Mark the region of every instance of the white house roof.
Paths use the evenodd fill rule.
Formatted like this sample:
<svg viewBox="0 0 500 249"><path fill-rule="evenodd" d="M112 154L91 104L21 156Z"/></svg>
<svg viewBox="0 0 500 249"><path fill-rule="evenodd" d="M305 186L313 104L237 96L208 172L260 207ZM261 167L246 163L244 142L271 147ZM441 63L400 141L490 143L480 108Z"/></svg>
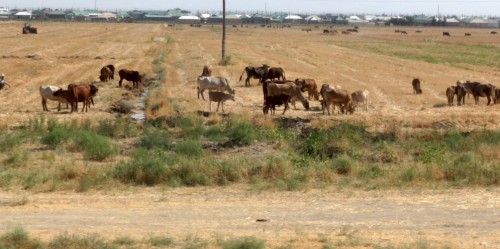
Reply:
<svg viewBox="0 0 500 249"><path fill-rule="evenodd" d="M294 20L302 20L302 17L301 17L297 15L289 15L287 16L283 19Z"/></svg>
<svg viewBox="0 0 500 249"><path fill-rule="evenodd" d="M111 19L116 18L116 14L109 12L103 12L105 13L100 13L98 16L101 18L106 18L110 19L111 17Z"/></svg>
<svg viewBox="0 0 500 249"><path fill-rule="evenodd" d="M18 16L29 16L33 15L29 12L19 12L14 15Z"/></svg>
<svg viewBox="0 0 500 249"><path fill-rule="evenodd" d="M485 20L483 19L475 19L473 20L469 23L482 24L489 23Z"/></svg>
<svg viewBox="0 0 500 249"><path fill-rule="evenodd" d="M240 19L241 17L241 15L235 14L230 14L232 15L227 15L226 18L229 19Z"/></svg>
<svg viewBox="0 0 500 249"><path fill-rule="evenodd" d="M323 19L321 18L320 17L315 15L314 15L313 15L306 17L305 20L312 21L319 21Z"/></svg>
<svg viewBox="0 0 500 249"><path fill-rule="evenodd" d="M445 20L447 21L445 22L452 23L459 23L460 21L455 18L450 18Z"/></svg>
<svg viewBox="0 0 500 249"><path fill-rule="evenodd" d="M201 19L197 16L183 16L179 17L179 20L199 20Z"/></svg>
<svg viewBox="0 0 500 249"><path fill-rule="evenodd" d="M205 14L201 14L200 17L203 18L207 18L211 16L210 14L206 13Z"/></svg>

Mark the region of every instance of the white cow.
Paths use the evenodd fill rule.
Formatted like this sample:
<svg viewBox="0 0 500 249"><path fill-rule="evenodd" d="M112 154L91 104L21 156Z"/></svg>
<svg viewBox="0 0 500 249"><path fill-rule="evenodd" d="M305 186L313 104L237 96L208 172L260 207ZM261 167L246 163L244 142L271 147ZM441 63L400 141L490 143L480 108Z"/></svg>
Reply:
<svg viewBox="0 0 500 249"><path fill-rule="evenodd" d="M351 94L353 105L355 107L357 107L358 103L362 103L364 106L365 111L368 111L368 99L369 91L367 90L359 90L361 91L356 91L352 93Z"/></svg>
<svg viewBox="0 0 500 249"><path fill-rule="evenodd" d="M222 92L226 91L230 93L230 94L234 94L236 92L229 85L228 81L225 77L211 76L201 76L197 78L198 84L198 100L201 93L201 95L204 101L205 99L203 93L206 90L220 91Z"/></svg>
<svg viewBox="0 0 500 249"><path fill-rule="evenodd" d="M48 85L43 85L39 88L42 101L42 106L44 111L49 111L47 107L47 100L57 101L59 102L58 107L58 111L60 111L60 107L61 103L65 103L68 104L67 100L65 98L59 97L54 96L53 94L57 91L61 89L60 87Z"/></svg>

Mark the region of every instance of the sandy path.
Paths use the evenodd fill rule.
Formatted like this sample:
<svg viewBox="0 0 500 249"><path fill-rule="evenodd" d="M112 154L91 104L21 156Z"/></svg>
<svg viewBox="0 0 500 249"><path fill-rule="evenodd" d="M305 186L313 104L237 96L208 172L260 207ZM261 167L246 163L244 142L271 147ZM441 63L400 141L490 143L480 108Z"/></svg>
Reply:
<svg viewBox="0 0 500 249"><path fill-rule="evenodd" d="M455 248L474 248L482 243L490 248L500 248L500 189L496 188L488 190L399 191L339 192L335 190L313 190L305 192L266 192L258 193L241 190L194 188L163 191L150 188L131 192L109 193L24 193L0 192L0 231L20 224L34 234L47 238L65 231L72 233L97 233L109 238L122 235L138 238L161 234L179 238L192 234L208 239L215 235L230 236L255 236L278 244L295 239L302 242L315 243L319 236L325 236L334 241L347 232L355 235L375 245L386 243L396 245L423 238L433 245L451 245ZM10 206L20 200L20 196L29 201L21 206ZM269 219L271 222L256 222L256 219Z"/></svg>

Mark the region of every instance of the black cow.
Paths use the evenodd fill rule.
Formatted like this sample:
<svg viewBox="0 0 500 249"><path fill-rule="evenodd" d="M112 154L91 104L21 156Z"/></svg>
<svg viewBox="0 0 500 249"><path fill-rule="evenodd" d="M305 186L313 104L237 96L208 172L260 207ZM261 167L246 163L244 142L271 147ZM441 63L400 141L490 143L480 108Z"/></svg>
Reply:
<svg viewBox="0 0 500 249"><path fill-rule="evenodd" d="M265 64L264 63L261 67L257 67L249 66L245 67L245 68L240 77L239 81L243 80L242 79L243 74L246 72L247 77L245 81L245 86L250 86L250 78L259 79L259 83L261 83L265 80L265 76L266 76L269 69L269 66Z"/></svg>
<svg viewBox="0 0 500 249"><path fill-rule="evenodd" d="M264 77L262 81L269 80L273 81L276 80L286 80L285 73L282 67L270 67L266 75Z"/></svg>
<svg viewBox="0 0 500 249"><path fill-rule="evenodd" d="M448 32L443 32L443 36L450 36L450 33Z"/></svg>
<svg viewBox="0 0 500 249"><path fill-rule="evenodd" d="M416 78L415 77L412 81L412 85L414 93L415 94L422 94L421 86L420 83L421 85L420 79Z"/></svg>
<svg viewBox="0 0 500 249"><path fill-rule="evenodd" d="M119 82L119 88L120 86L121 88L123 79L128 80L126 81L131 81L133 82L133 86L134 88L138 88L140 83L142 82L142 77L138 71L129 70L125 69L122 69L118 71L120 79Z"/></svg>

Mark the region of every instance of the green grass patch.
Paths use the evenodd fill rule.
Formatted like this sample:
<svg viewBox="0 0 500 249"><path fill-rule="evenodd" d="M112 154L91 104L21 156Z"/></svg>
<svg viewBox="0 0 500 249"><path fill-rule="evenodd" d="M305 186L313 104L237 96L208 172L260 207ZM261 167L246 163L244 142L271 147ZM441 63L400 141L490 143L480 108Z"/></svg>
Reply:
<svg viewBox="0 0 500 249"><path fill-rule="evenodd" d="M356 37L359 39L346 41L334 41L332 43L338 46L354 49L358 51L366 51L409 60L422 61L435 64L441 64L452 65L458 67L463 67L467 65L497 67L500 59L500 46L485 44L475 44L453 43L444 42L427 39L416 41L402 41L370 37Z"/></svg>
<svg viewBox="0 0 500 249"><path fill-rule="evenodd" d="M225 249L261 249L265 248L265 241L252 236L253 237L232 238L227 240L223 242L222 248Z"/></svg>
<svg viewBox="0 0 500 249"><path fill-rule="evenodd" d="M3 233L0 237L0 248L13 249L35 249L44 248L43 243L37 239L31 238L28 233L24 228L20 227L16 227Z"/></svg>

